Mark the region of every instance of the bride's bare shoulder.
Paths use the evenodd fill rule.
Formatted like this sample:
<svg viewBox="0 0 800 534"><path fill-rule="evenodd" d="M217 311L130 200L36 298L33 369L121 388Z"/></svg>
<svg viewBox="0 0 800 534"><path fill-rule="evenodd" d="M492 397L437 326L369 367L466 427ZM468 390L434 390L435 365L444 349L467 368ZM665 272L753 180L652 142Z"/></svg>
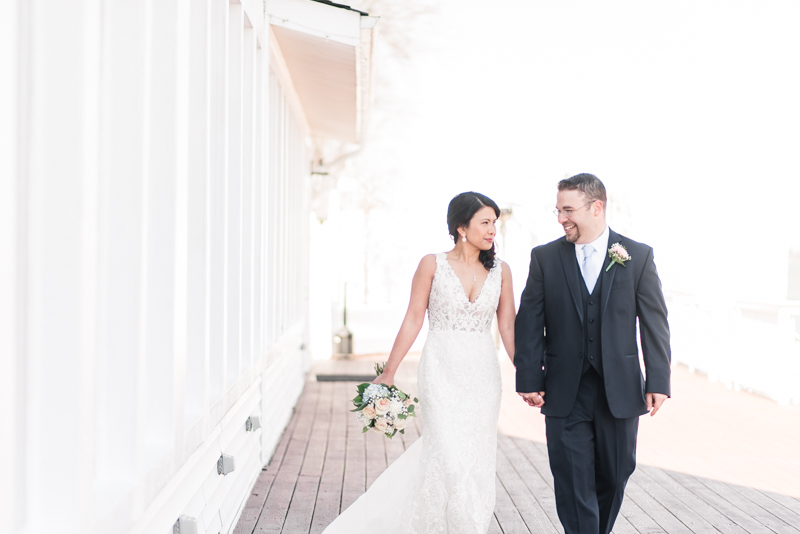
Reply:
<svg viewBox="0 0 800 534"><path fill-rule="evenodd" d="M417 270L422 273L427 274L433 275L436 269L436 254L427 254L422 258L420 262Z"/></svg>

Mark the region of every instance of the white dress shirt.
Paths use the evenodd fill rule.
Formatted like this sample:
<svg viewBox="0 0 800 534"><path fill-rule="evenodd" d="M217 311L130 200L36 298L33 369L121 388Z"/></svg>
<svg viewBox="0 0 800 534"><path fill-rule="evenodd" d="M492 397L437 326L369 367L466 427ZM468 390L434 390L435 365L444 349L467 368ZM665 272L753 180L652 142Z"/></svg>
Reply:
<svg viewBox="0 0 800 534"><path fill-rule="evenodd" d="M598 275L602 275L602 269L609 245L609 227L606 225L603 232L597 239L590 243L595 251L590 260L592 261ZM575 244L575 252L579 267L582 263L584 254L583 249L584 244ZM589 288L587 284L587 287L590 294L593 291L594 287Z"/></svg>

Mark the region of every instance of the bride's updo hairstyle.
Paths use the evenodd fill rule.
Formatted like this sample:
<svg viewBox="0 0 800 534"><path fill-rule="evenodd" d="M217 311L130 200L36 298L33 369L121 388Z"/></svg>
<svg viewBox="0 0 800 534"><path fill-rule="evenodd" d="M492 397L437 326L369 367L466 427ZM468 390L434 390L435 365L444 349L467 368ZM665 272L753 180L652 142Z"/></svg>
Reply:
<svg viewBox="0 0 800 534"><path fill-rule="evenodd" d="M488 197L479 193L473 192L466 192L458 195L451 200L448 207L447 220L449 232L456 244L460 238L457 228L462 227L468 227L471 220L475 213L482 208L487 206L493 209L498 219L500 215L500 210L496 203ZM495 252L494 242L489 250L480 250L479 259L487 271L491 269L494 264Z"/></svg>

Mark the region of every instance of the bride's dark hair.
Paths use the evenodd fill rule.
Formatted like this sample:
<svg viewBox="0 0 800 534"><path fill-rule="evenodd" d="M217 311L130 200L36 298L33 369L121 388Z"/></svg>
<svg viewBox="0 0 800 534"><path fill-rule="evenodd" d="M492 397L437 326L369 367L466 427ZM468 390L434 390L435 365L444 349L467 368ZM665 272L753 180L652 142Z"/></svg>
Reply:
<svg viewBox="0 0 800 534"><path fill-rule="evenodd" d="M460 227L469 227L469 223L476 212L482 208L487 206L493 209L498 219L501 212L496 203L488 197L479 193L473 192L464 192L453 198L449 203L447 215L448 230L456 244L460 237L457 229ZM495 252L494 242L489 250L482 250L479 255L479 260L487 270L490 270L494 264Z"/></svg>

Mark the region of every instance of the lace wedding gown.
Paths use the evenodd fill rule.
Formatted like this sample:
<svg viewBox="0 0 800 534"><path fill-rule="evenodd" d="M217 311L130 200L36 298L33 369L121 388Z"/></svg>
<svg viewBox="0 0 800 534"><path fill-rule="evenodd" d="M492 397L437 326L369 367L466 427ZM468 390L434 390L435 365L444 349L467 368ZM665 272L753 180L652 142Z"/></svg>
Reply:
<svg viewBox="0 0 800 534"><path fill-rule="evenodd" d="M329 525L323 534L393 533L400 534L487 534L495 503L496 432L501 396L500 372L491 327L501 292L501 262L497 258L476 300L470 303L458 277L448 263L445 252L436 255L436 267L428 304L429 331L418 368L418 394L424 425L423 435L380 475L363 495Z"/></svg>

